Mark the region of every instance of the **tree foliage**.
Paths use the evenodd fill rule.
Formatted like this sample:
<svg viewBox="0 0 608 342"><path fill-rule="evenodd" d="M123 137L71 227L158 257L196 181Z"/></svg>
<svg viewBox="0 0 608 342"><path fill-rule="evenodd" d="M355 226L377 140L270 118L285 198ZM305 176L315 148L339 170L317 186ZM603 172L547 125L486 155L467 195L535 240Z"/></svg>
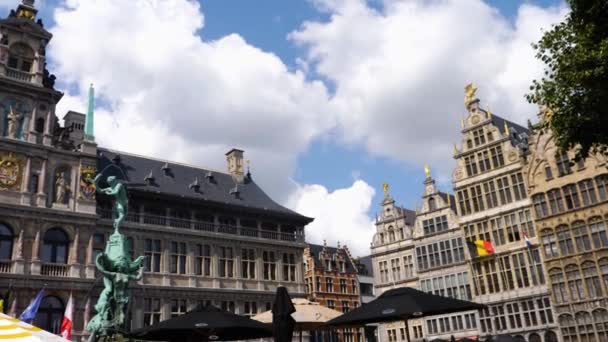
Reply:
<svg viewBox="0 0 608 342"><path fill-rule="evenodd" d="M526 97L529 102L544 106L549 109L549 114L545 118L541 126L552 129L557 147L561 150L577 150L577 159L586 157L590 153L607 153L608 139L608 0L567 0L572 10L563 21L546 32L538 43L533 45L537 58L544 62L546 66L543 79L534 81Z"/></svg>

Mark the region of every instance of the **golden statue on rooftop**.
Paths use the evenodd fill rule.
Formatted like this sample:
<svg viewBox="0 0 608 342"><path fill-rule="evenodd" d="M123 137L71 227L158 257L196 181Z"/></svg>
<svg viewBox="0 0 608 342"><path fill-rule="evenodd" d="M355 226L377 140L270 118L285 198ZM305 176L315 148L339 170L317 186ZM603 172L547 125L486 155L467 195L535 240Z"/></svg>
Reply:
<svg viewBox="0 0 608 342"><path fill-rule="evenodd" d="M388 191L389 193L389 185L388 183L384 183L383 185L383 189L385 196L388 196L389 195Z"/></svg>
<svg viewBox="0 0 608 342"><path fill-rule="evenodd" d="M430 178L431 177L431 173L430 168L426 163L424 166L424 170L426 178Z"/></svg>
<svg viewBox="0 0 608 342"><path fill-rule="evenodd" d="M468 106L471 102L475 100L476 92L478 88L476 87L471 83L470 83L465 86L465 95L464 100L465 106Z"/></svg>

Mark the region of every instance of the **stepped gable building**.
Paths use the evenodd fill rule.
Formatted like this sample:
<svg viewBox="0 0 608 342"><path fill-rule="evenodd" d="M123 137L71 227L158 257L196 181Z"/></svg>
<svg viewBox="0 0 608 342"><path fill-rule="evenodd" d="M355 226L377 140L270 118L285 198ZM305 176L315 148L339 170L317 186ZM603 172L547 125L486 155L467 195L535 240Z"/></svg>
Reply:
<svg viewBox="0 0 608 342"><path fill-rule="evenodd" d="M403 286L416 288L418 278L415 266L415 260L413 234L416 212L396 205L389 192L389 185L384 183L384 198L382 202L382 213L376 220L376 233L373 238L371 247L375 292L377 296L390 289ZM378 331L378 336L381 341L395 341L399 338L405 339L406 335L404 322L394 322L380 325ZM422 321L412 319L409 323L410 337L415 341L422 340Z"/></svg>
<svg viewBox="0 0 608 342"><path fill-rule="evenodd" d="M98 148L95 142L93 122L93 91L91 87L88 113L67 112L62 127L54 111L63 94L53 88L55 79L45 68L45 49L52 36L37 19L33 0L24 0L0 25L0 294L5 295L10 287L10 296L4 301L10 314L18 316L43 287L46 292L34 324L52 332L58 331L69 295L74 295L74 340L86 335L82 328L94 313L94 307L101 285L93 263L112 231L112 209L108 198L96 192L91 180L97 172L117 176L128 184L130 209L122 231L130 240L131 254L148 256L143 280L132 284L132 299L128 316L129 328L136 328L181 314L201 303L212 304L240 314L251 315L270 308L277 285L286 286L292 296L305 296L303 266L304 226L312 220L276 204L256 183L250 173L243 170L243 151L233 150L227 153L228 171L220 172Z"/></svg>
<svg viewBox="0 0 608 342"><path fill-rule="evenodd" d="M424 192L422 198L422 206L417 210L413 237L415 248L415 266L418 278L418 289L433 294L465 300L472 300L471 280L469 268L465 255L468 253L456 215L456 202L453 195L438 190L432 177L429 167L425 166ZM449 340L452 335L456 338L473 337L479 336L477 311L469 311L460 313L428 317L424 319L423 327L424 335L427 340L442 339Z"/></svg>
<svg viewBox="0 0 608 342"><path fill-rule="evenodd" d="M496 252L491 255L471 260L473 292L473 300L488 305L488 309L481 312L479 328L482 335L510 334L531 341L557 341L557 328L546 279L542 255L536 245L538 241L534 226L526 182L526 158L529 152L528 141L528 130L480 108L479 101L475 96L475 87L468 85L465 89L465 104L469 114L462 122L462 145L460 149L455 146L454 157L458 163L453 173L453 183L458 206L459 221L466 239L490 240ZM525 239L526 234L533 246L528 248Z"/></svg>
<svg viewBox="0 0 608 342"><path fill-rule="evenodd" d="M529 190L534 206L535 225L545 263L551 295L555 308L556 320L561 330L562 341L608 341L608 239L606 229L608 217L608 165L605 156L593 155L577 163L573 162L574 152L561 153L557 150L552 133L548 130L536 130L530 143L531 155L527 173L527 179ZM550 112L543 109L541 113L541 123Z"/></svg>

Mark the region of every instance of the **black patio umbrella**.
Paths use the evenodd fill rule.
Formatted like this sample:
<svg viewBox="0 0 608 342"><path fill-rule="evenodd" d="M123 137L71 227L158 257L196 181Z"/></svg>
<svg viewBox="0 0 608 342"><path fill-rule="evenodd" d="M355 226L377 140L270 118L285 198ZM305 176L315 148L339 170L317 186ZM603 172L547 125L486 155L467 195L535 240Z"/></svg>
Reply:
<svg viewBox="0 0 608 342"><path fill-rule="evenodd" d="M295 321L291 315L296 311L286 288L281 286L277 288L276 294L272 309L273 319L272 327L274 339L275 342L292 342L293 333L295 328Z"/></svg>
<svg viewBox="0 0 608 342"><path fill-rule="evenodd" d="M404 287L386 291L376 299L336 318L328 322L329 325L336 326L358 326L370 323L377 323L404 320L407 339L409 341L409 335L408 320L414 318L472 310L477 310L485 308L485 305L426 293L412 288Z"/></svg>
<svg viewBox="0 0 608 342"><path fill-rule="evenodd" d="M272 330L266 325L257 321L222 310L212 306L207 306L198 308L183 315L131 332L129 336L138 340L187 342L208 341L226 341L252 339L268 337L272 336Z"/></svg>
<svg viewBox="0 0 608 342"><path fill-rule="evenodd" d="M449 341L444 339L438 338L432 340L429 342L451 342Z"/></svg>
<svg viewBox="0 0 608 342"><path fill-rule="evenodd" d="M520 342L523 340L507 335L498 335L496 336L491 338L486 341L497 342Z"/></svg>

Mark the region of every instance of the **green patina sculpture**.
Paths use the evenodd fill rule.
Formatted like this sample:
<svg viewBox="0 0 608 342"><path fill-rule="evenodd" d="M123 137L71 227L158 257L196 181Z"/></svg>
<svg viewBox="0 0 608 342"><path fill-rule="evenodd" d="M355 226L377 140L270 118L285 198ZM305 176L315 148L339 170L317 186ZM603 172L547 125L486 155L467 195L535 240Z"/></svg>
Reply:
<svg viewBox="0 0 608 342"><path fill-rule="evenodd" d="M99 188L98 183L102 174L98 174L93 181L97 191L114 197L115 211L117 215L113 223L114 231L105 247L105 251L98 255L95 262L97 268L103 275L104 288L95 306L96 314L89 322L86 329L92 333L89 341L95 341L99 338L112 336L124 325L125 313L129 300L128 285L130 280L139 280L142 276L142 265L145 257L141 256L133 261L129 255L127 241L124 236L120 233L119 229L127 214L128 200L125 185L113 176L107 178L108 188Z"/></svg>

